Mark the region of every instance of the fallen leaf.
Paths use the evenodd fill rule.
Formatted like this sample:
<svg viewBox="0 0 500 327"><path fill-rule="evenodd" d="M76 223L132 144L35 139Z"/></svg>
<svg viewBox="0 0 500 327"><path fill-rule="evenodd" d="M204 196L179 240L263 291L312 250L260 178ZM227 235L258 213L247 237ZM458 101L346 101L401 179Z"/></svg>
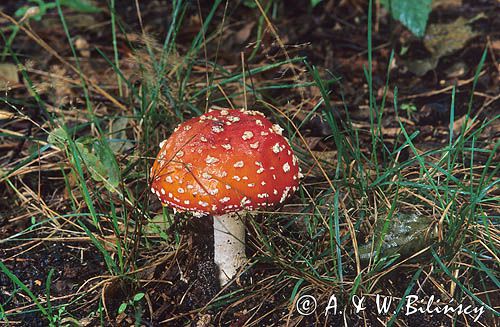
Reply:
<svg viewBox="0 0 500 327"><path fill-rule="evenodd" d="M465 123L468 116L466 115L465 115L460 118L455 120L453 124L453 131L455 135L459 135L461 133L464 123ZM464 130L466 132L470 130L473 123L473 121L469 116L469 119L467 121L467 125Z"/></svg>
<svg viewBox="0 0 500 327"><path fill-rule="evenodd" d="M433 222L432 218L414 213L396 213L388 223L388 226L385 226L385 220L378 221L375 227L374 234L374 243L370 242L360 245L359 250L359 256L362 261L366 262L375 254L380 244L380 251L379 258L388 257L395 255L403 257L408 257L430 245L437 239L437 228L433 228Z"/></svg>
<svg viewBox="0 0 500 327"><path fill-rule="evenodd" d="M441 57L450 55L463 48L467 42L478 35L468 24L483 17L481 14L469 20L460 17L451 23L445 24L430 24L423 39L424 46L432 55L428 58L410 61L407 64L408 70L418 76L424 76L427 72L436 68Z"/></svg>
<svg viewBox="0 0 500 327"><path fill-rule="evenodd" d="M408 62L407 66L409 71L416 75L417 76L424 76L427 72L436 68L438 63L438 58L432 57L431 57L423 59L415 60Z"/></svg>
<svg viewBox="0 0 500 327"><path fill-rule="evenodd" d="M235 34L235 42L240 44L244 42L250 37L252 30L255 25L255 21L251 21L248 23L241 29L237 32Z"/></svg>
<svg viewBox="0 0 500 327"><path fill-rule="evenodd" d="M9 90L12 85L15 85L19 83L19 79L18 72L16 65L9 63L0 63L0 91L7 90Z"/></svg>
<svg viewBox="0 0 500 327"><path fill-rule="evenodd" d="M443 56L451 54L463 48L468 41L479 34L475 33L468 24L471 22L463 17L460 17L452 23L444 24L431 24L429 25L423 41L425 47L432 55L434 57L439 59Z"/></svg>
<svg viewBox="0 0 500 327"><path fill-rule="evenodd" d="M312 154L320 161L325 161L329 163L334 163L338 159L337 155L337 151L312 151Z"/></svg>
<svg viewBox="0 0 500 327"><path fill-rule="evenodd" d="M322 168L327 171L331 171L331 165L335 165L338 159L338 153L335 149L335 151L311 151L312 155L318 160ZM307 172L308 177L319 177L323 176L322 170L315 163L312 169Z"/></svg>
<svg viewBox="0 0 500 327"><path fill-rule="evenodd" d="M309 149L313 149L325 138L323 137L315 137L309 136L311 137L305 137L305 140L309 148Z"/></svg>
<svg viewBox="0 0 500 327"><path fill-rule="evenodd" d="M462 61L459 61L454 64L450 67L444 71L447 77L450 78L458 78L463 76L468 72L468 68L466 63Z"/></svg>
<svg viewBox="0 0 500 327"><path fill-rule="evenodd" d="M87 58L91 56L90 55L89 45L86 39L82 37L77 37L77 38L75 41L75 46L82 56L83 57Z"/></svg>
<svg viewBox="0 0 500 327"><path fill-rule="evenodd" d="M116 154L130 150L134 146L133 142L127 139L126 130L129 120L127 117L120 117L110 122L110 134L111 138L108 140L109 146L114 153Z"/></svg>
<svg viewBox="0 0 500 327"><path fill-rule="evenodd" d="M382 128L382 132L384 136L393 137L394 137L400 134L401 132L401 128L397 127L389 127L385 128Z"/></svg>

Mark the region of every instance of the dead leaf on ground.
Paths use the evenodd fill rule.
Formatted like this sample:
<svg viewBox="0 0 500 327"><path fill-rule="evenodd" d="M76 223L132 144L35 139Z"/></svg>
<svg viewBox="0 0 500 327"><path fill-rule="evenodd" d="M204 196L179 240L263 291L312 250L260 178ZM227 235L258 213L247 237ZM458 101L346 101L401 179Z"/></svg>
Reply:
<svg viewBox="0 0 500 327"><path fill-rule="evenodd" d="M255 25L255 21L250 21L249 23L245 24L245 26L237 32L235 34L235 42L240 44L245 42L250 37L252 30Z"/></svg>
<svg viewBox="0 0 500 327"><path fill-rule="evenodd" d="M462 17L460 17L452 23L444 24L432 24L428 26L426 34L423 41L425 48L436 58L451 54L463 48L468 41L478 35L478 33L474 32L468 24L477 19L468 20Z"/></svg>
<svg viewBox="0 0 500 327"><path fill-rule="evenodd" d="M438 58L432 57L428 57L430 58L421 59L412 61L408 63L408 70L417 76L422 76L426 74L428 72L435 69L437 66L438 62Z"/></svg>
<svg viewBox="0 0 500 327"><path fill-rule="evenodd" d="M319 162L320 163L323 170L329 171L330 169L330 165L335 165L338 159L337 154L338 153L335 149L335 151L311 151L311 153ZM306 173L310 177L319 177L324 176L322 170L316 165L318 164L314 164L311 170Z"/></svg>
<svg viewBox="0 0 500 327"><path fill-rule="evenodd" d="M453 124L453 130L455 135L459 135L461 133L464 123L465 123L468 116L466 115L465 115L460 118L455 120ZM465 129L466 133L470 129L473 123L472 119L469 116L469 119L467 121L467 125Z"/></svg>
<svg viewBox="0 0 500 327"><path fill-rule="evenodd" d="M109 145L112 151L116 154L125 152L134 147L133 142L127 139L126 131L129 120L129 118L125 117L119 117L111 122L109 127L110 133Z"/></svg>
<svg viewBox="0 0 500 327"><path fill-rule="evenodd" d="M400 134L401 132L401 128L399 127L389 127L385 128L382 128L382 132L384 136L393 137L394 137Z"/></svg>
<svg viewBox="0 0 500 327"><path fill-rule="evenodd" d="M463 76L469 71L468 67L466 63L462 61L459 61L454 64L450 67L444 71L447 77L450 78L459 78Z"/></svg>
<svg viewBox="0 0 500 327"><path fill-rule="evenodd" d="M309 148L310 149L314 149L323 139L323 137L306 137L305 140Z"/></svg>
<svg viewBox="0 0 500 327"><path fill-rule="evenodd" d="M206 327L211 326L212 316L208 314L203 314L199 316L199 320L196 323L196 327Z"/></svg>
<svg viewBox="0 0 500 327"><path fill-rule="evenodd" d="M399 255L404 258L410 256L415 253L434 243L437 238L437 229L433 223L433 218L415 213L400 213L393 215L388 230L384 230L385 220L377 222L374 231L373 240L359 246L359 256L362 261L367 262L376 254L377 250L380 250L379 257L388 257L394 255Z"/></svg>
<svg viewBox="0 0 500 327"><path fill-rule="evenodd" d="M14 85L18 84L19 83L19 79L18 72L16 65L9 63L1 63L0 66L0 89L1 91L8 90Z"/></svg>
<svg viewBox="0 0 500 327"><path fill-rule="evenodd" d="M89 58L90 56L90 48L88 43L86 39L82 37L77 37L75 41L75 46L76 48L80 53L82 57Z"/></svg>
<svg viewBox="0 0 500 327"><path fill-rule="evenodd" d="M312 151L312 154L320 161L325 161L329 163L333 163L336 162L337 158L337 151Z"/></svg>
<svg viewBox="0 0 500 327"><path fill-rule="evenodd" d="M439 63L439 59L444 56L450 55L463 48L467 42L480 34L473 31L469 24L483 17L481 14L469 20L460 17L453 22L446 24L430 24L427 29L426 34L423 39L423 43L426 49L431 53L430 57L422 59L410 61L407 65L409 70L417 76L423 76L429 71L435 69Z"/></svg>

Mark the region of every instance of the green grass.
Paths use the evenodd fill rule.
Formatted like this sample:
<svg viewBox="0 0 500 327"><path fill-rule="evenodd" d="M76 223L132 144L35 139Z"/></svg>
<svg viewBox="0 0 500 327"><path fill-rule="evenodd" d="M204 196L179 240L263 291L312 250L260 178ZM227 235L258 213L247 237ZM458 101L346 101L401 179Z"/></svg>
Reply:
<svg viewBox="0 0 500 327"><path fill-rule="evenodd" d="M76 31L72 31L65 8L57 1L57 12L71 58L59 63L77 74L77 86L71 86L83 103L77 107L68 103L59 104L37 91L41 81L21 60L25 55L11 49L19 37L40 44L39 36L27 33L23 25L12 25L13 37L1 32L9 56L20 68L30 93L22 99L13 90L0 98L17 116L0 130L1 140L26 142L15 161L2 160L0 175L3 196L25 208L12 208L12 217L31 217L32 225L0 240L0 248L12 255L0 264L0 270L12 284L0 289L0 321L13 324L34 311L53 326L80 319L79 308L90 305L88 316L95 324L113 322L120 309L137 323L149 316L158 292L154 268L187 271L192 255L190 251L189 219L166 208L159 209L155 199L149 197L149 171L160 143L178 123L202 113L210 105L227 106L241 102L245 92L252 101L249 105L262 111L286 129L306 177L295 197L282 209L247 217L247 244L254 256L245 271L251 274L254 269L264 273L253 277L252 282L221 292L204 304L165 319L164 323L180 324L208 311L225 321L225 313L247 309L255 326L274 313L282 323L299 324L302 318L296 314L294 304L301 294L312 294L324 305L330 294L337 294L341 303L348 303L353 296L380 294L400 296L415 293L425 277L438 297L452 297L484 306L490 316L499 314L491 292L498 287L498 164L495 160L499 143L488 144L480 137L499 117L487 121L474 114L474 92L487 55L487 49L478 61L465 120L458 134L454 133L457 86L450 93L449 139L442 147L422 150L418 131L401 118L397 83L389 79L388 67L382 100L377 104L373 82L373 50L371 30L371 0L368 12L368 65L363 68L368 86L369 129L359 128L351 118L346 100L342 109L332 103L332 88L342 96L342 80L309 63L307 58L282 56L275 60L256 60L260 54L257 46L248 59L248 69L221 66L218 61L222 28L218 13L229 15L224 1L215 1L205 14L190 43L177 41L187 23L188 3L178 0L170 4L170 22L163 43L138 31L134 40L115 9L117 3L111 0L109 9L111 50L96 46L94 57L114 75L106 83L92 80L73 44ZM100 273L78 285L72 297L56 299L50 291L55 279L54 270L47 271L44 290L36 293L7 267L16 255L10 250L24 243L41 244L59 239L75 240L94 250L104 264ZM387 237L400 233L402 214L417 214L420 227L434 237L404 250L388 251ZM331 146L329 157L310 149L301 127L319 115L332 131L325 139ZM319 92L301 120L293 117L301 110L287 106L288 96L315 88ZM15 124L29 118L22 107L36 107L43 115L32 122L34 131L29 137L17 132ZM401 130L389 148L382 124L388 114ZM127 71L117 41L122 40L131 51L134 77ZM258 9L257 41L260 45L267 21ZM272 75L293 65L303 71L271 80ZM126 289L119 304L110 304L114 287ZM394 315L386 317L389 325L401 318L403 303L399 302ZM49 189L60 197L41 196L33 185ZM405 286L390 283L396 273L409 281ZM334 118L333 111L345 111L345 119ZM268 2L263 12L267 13L278 4ZM394 91L393 107L387 99L388 91ZM387 67L395 58L392 51ZM405 150L409 158L400 159ZM272 305L257 305L269 300ZM98 96L107 99L104 106Z"/></svg>

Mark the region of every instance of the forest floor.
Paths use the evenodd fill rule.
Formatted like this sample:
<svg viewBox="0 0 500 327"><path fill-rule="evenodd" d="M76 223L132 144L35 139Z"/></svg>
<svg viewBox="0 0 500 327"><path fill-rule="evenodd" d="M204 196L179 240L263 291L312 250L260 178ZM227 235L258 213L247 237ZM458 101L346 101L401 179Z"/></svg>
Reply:
<svg viewBox="0 0 500 327"><path fill-rule="evenodd" d="M500 2L493 0L436 1L424 38L416 38L374 1L372 21L368 20L368 0L324 0L312 9L309 1L147 1L121 1L91 5L61 0L38 8L30 1L3 1L0 5L1 56L0 65L0 310L0 324L28 326L64 325L269 326L294 325L405 326L497 326L499 307L498 259L500 95ZM160 144L180 122L205 112L210 106L258 109L285 129L305 175L299 191L280 209L246 214L248 263L240 277L221 290L217 282L217 268L213 262L212 217L194 218L163 207L149 191L148 174ZM448 303L485 309L483 314L421 313L406 315L405 298L417 294L424 308L432 295L441 302L432 306L441 308ZM389 314L377 311L377 295L394 298ZM316 311L299 302L308 294L316 298ZM324 312L333 295L342 313ZM356 298L364 298L364 309L354 313ZM299 309L313 310L301 315Z"/></svg>

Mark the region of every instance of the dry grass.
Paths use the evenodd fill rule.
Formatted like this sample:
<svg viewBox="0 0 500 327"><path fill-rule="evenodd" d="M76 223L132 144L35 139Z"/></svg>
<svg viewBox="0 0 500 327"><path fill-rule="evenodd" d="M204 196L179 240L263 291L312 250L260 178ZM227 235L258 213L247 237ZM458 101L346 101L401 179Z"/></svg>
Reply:
<svg viewBox="0 0 500 327"><path fill-rule="evenodd" d="M191 321L209 321L213 324L294 325L326 321L322 311L306 317L298 314L295 305L301 294L313 294L323 311L333 293L345 304L355 295L367 297L367 306L373 310L377 293L401 299L408 293L489 307L479 325L492 326L498 310L498 211L498 139L487 139L491 128L498 125L498 115L486 120L481 113L496 105L488 96L479 112L471 111L478 98L471 96L469 120L458 125L458 133L453 133L455 119L452 113L448 141L437 147L429 147L415 136L419 129L398 108L396 91L390 108L368 107L374 113L373 123L351 119L348 112L335 107L346 103L329 91L343 84L294 54L294 48L286 45L267 14L268 9L258 5L262 31L279 46L276 53L242 65L239 57L231 63L221 53L229 25L224 3L217 2L210 8L188 8L180 1L169 5L170 15L177 19L165 33L170 36L165 43L146 32L124 33L124 23L112 12L96 16L96 27L113 17L118 23L117 34L106 33L107 43L96 45L89 59L71 43L54 43L43 23L21 22L1 11L6 26L1 33L5 40L14 27L20 31L8 53L24 78L0 97L9 118L1 120L0 213L0 322L8 324L49 324L114 325L118 324L181 325ZM148 173L159 144L179 122L204 112L209 105L240 108L246 105L261 110L286 129L306 177L295 197L279 210L247 214L249 262L238 279L222 290L215 284L210 255L210 219L194 220L163 207L148 193ZM370 309L346 319L360 325L396 323L399 327L417 323L398 311L399 315L383 316ZM59 7L57 34L74 41L72 25L64 25L76 12ZM318 141L306 126L319 117L330 134ZM474 77L456 86L474 94L477 78L486 71L483 58ZM395 126L381 128L384 117L395 121ZM446 324L457 318L449 314L438 318ZM459 316L459 324L472 325L470 317ZM24 54L15 46L22 41L29 45ZM330 323L340 324L345 317L328 317ZM385 91L393 90L398 81L387 83ZM456 87L444 90L454 99ZM389 239L397 238L397 247L391 249ZM183 28L198 29L193 33L183 33ZM120 49L108 45L119 40ZM417 223L409 223L409 217L417 217ZM340 119L333 112L343 111Z"/></svg>

